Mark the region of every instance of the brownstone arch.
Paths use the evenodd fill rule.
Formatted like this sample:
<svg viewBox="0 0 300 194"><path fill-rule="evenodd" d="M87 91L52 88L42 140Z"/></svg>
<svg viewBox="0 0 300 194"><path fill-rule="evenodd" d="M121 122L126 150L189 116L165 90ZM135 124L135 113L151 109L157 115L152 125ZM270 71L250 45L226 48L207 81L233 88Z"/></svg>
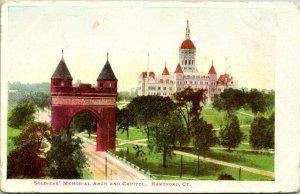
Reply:
<svg viewBox="0 0 300 194"><path fill-rule="evenodd" d="M97 86L94 87L90 84L81 84L77 87L75 87L71 84L73 79L67 67L63 57L62 58L51 78L52 113L51 125L54 132L59 132L62 130L68 130L72 120L76 115L83 112L87 112L96 120L97 126L96 151L106 151L115 149L116 127L116 108L117 86L117 80L109 63L108 58L102 70L97 79Z"/></svg>

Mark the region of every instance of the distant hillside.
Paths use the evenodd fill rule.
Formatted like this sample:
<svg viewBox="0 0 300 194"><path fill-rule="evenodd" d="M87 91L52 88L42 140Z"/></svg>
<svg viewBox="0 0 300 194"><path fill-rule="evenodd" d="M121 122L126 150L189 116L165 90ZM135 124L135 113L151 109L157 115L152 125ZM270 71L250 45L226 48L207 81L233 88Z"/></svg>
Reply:
<svg viewBox="0 0 300 194"><path fill-rule="evenodd" d="M51 102L50 91L50 83L48 82L37 83L31 84L25 84L18 82L8 82L8 108L9 110L17 104L17 103L25 101L29 101L35 103L40 108L48 107L49 103Z"/></svg>

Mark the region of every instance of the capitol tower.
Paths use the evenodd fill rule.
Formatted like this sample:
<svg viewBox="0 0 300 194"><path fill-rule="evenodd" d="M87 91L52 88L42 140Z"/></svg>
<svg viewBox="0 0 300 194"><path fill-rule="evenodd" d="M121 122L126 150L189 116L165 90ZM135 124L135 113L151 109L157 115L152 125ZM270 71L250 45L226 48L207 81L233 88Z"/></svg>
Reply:
<svg viewBox="0 0 300 194"><path fill-rule="evenodd" d="M190 39L190 31L189 26L189 22L187 19L187 23L185 39L182 43L179 49L179 62L181 63L184 74L186 72L198 72L195 61L196 53L196 49L193 43Z"/></svg>

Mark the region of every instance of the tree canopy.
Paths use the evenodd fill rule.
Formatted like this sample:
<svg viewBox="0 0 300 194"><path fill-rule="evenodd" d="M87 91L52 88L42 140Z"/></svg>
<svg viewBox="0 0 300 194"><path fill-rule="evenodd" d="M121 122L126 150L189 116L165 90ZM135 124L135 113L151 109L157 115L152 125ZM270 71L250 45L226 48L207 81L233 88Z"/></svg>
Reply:
<svg viewBox="0 0 300 194"><path fill-rule="evenodd" d="M91 133L96 131L97 129L97 124L95 118L88 113L84 112L82 112L74 117L71 124L71 128L77 130L75 131L81 132L87 130L87 131L90 137L91 135Z"/></svg>
<svg viewBox="0 0 300 194"><path fill-rule="evenodd" d="M54 178L65 179L71 179L82 178L83 173L83 169L87 166L87 159L82 150L82 141L79 137L75 137L71 130L65 131L67 130L63 130L58 134L54 134L51 139L50 144L51 142L51 148L47 155L49 162L49 168L50 176Z"/></svg>
<svg viewBox="0 0 300 194"><path fill-rule="evenodd" d="M9 112L8 117L8 125L15 128L18 128L24 125L29 122L34 120L34 115L36 112L36 107L33 103L27 102L23 102L25 103L20 103L18 104Z"/></svg>

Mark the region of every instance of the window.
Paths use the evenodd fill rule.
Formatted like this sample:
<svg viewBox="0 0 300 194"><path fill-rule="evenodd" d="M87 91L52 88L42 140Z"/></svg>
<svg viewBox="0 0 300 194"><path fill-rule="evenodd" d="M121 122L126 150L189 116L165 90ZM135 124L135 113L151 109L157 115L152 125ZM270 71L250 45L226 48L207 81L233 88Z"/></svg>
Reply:
<svg viewBox="0 0 300 194"><path fill-rule="evenodd" d="M169 90L172 91L172 87L169 87Z"/></svg>
<svg viewBox="0 0 300 194"><path fill-rule="evenodd" d="M65 84L63 80L61 83L61 86L64 86Z"/></svg>
<svg viewBox="0 0 300 194"><path fill-rule="evenodd" d="M187 65L187 60L185 60L185 64Z"/></svg>
<svg viewBox="0 0 300 194"><path fill-rule="evenodd" d="M55 80L53 83L54 86L57 86L58 84L59 83Z"/></svg>
<svg viewBox="0 0 300 194"><path fill-rule="evenodd" d="M158 91L159 90L162 88L158 87ZM160 93L159 94L160 96Z"/></svg>
<svg viewBox="0 0 300 194"><path fill-rule="evenodd" d="M103 83L100 83L100 87L103 88Z"/></svg>
<svg viewBox="0 0 300 194"><path fill-rule="evenodd" d="M189 66L191 64L191 60L188 60Z"/></svg>
<svg viewBox="0 0 300 194"><path fill-rule="evenodd" d="M166 87L163 87L163 90L166 90Z"/></svg>

